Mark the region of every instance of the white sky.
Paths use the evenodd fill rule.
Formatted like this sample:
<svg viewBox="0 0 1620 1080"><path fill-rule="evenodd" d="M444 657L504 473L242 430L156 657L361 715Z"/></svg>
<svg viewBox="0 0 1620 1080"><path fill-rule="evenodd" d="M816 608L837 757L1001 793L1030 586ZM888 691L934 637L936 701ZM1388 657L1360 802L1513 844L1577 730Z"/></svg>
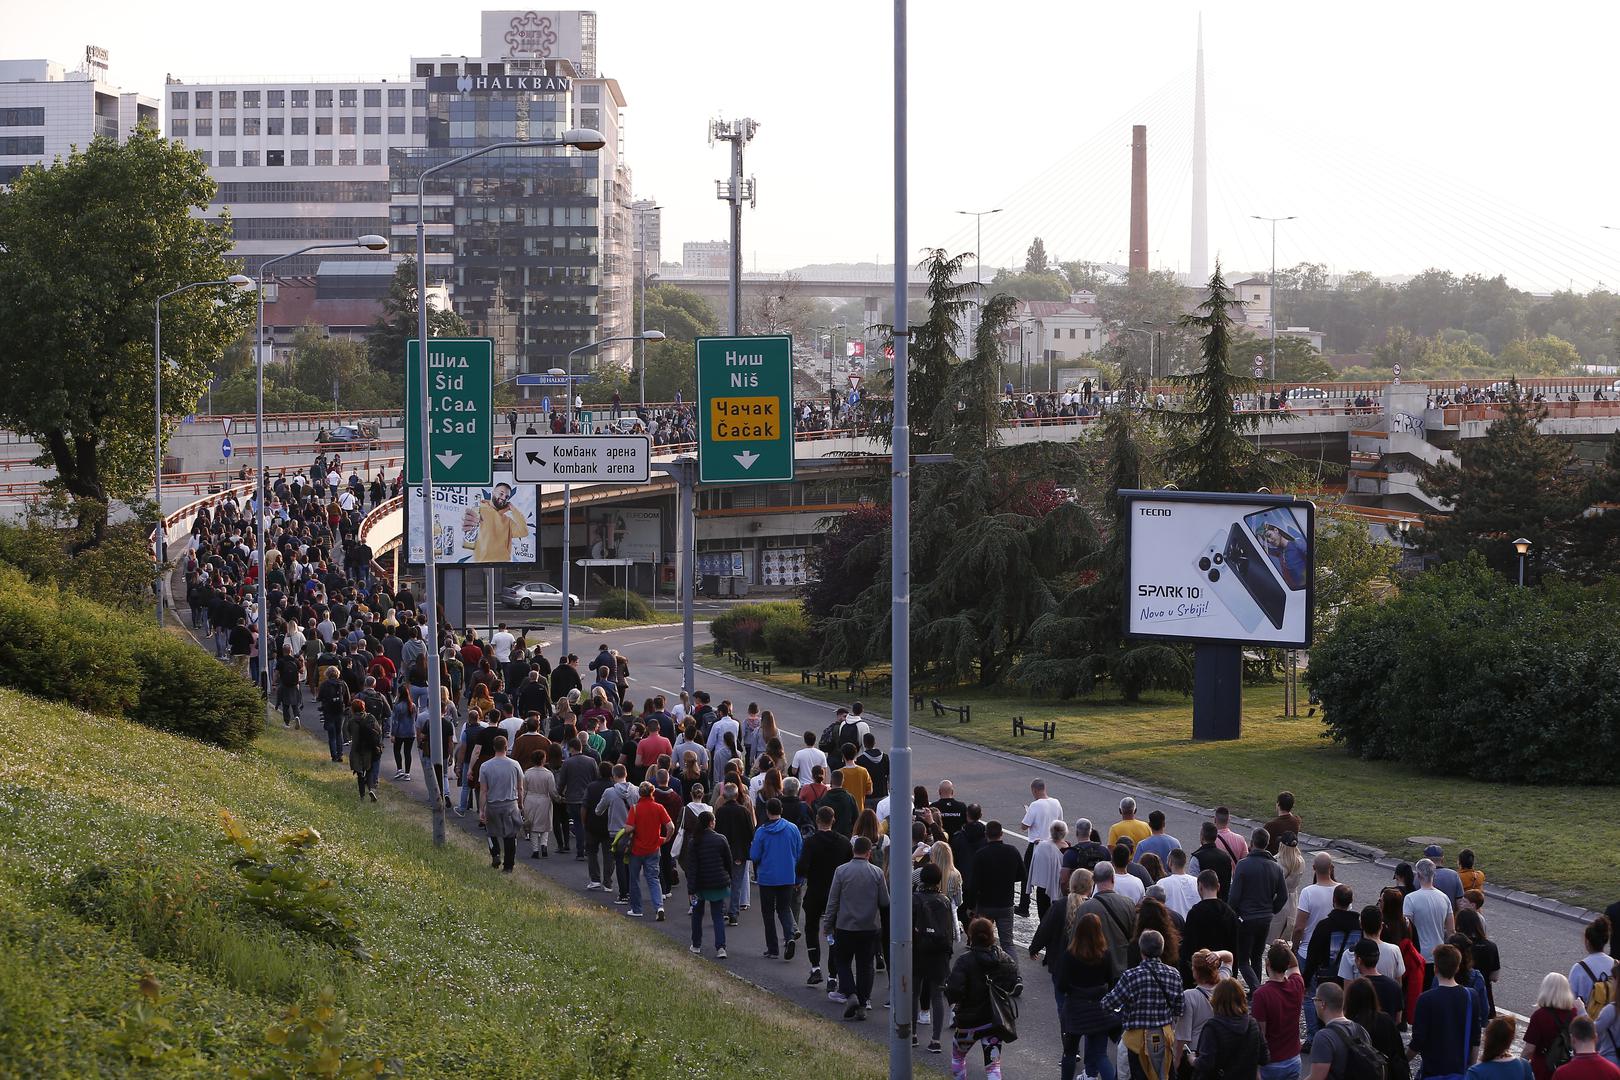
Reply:
<svg viewBox="0 0 1620 1080"><path fill-rule="evenodd" d="M1334 6L1257 0L1204 12L1210 139L1210 246L1235 271L1265 268L1270 234L1247 214L1300 215L1278 231L1278 262L1321 261L1334 272L1412 273L1429 266L1498 274L1527 289L1620 287L1620 231L1620 208L1610 196L1620 159L1609 124L1620 4L1368 3ZM985 263L1017 262L1037 231L1058 257L1118 260L1126 245L1130 123L1149 123L1151 245L1157 267L1186 269L1195 5L1015 0L998 4L911 0L911 247L973 248L972 222L953 210L1007 207L985 221ZM880 0L821 0L817 3L599 0L599 62L628 96L627 150L638 190L664 205L664 258L678 260L681 241L724 238L727 219L712 182L727 172L726 149L706 146L706 125L713 116L752 116L763 124L746 161L759 186L759 209L745 212L743 248L748 269L892 257L891 5ZM182 76L406 75L412 54L477 52L480 9L516 6L395 0L387 5L298 1L222 6L195 1L38 3L0 0L0 56L78 62L86 42L109 48L114 82L160 95L166 71Z"/></svg>

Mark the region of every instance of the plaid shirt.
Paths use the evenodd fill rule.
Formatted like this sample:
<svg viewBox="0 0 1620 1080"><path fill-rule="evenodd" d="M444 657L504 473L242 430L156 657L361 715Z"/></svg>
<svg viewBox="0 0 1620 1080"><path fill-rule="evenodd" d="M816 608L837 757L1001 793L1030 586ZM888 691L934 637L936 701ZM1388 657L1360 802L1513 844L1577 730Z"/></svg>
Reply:
<svg viewBox="0 0 1620 1080"><path fill-rule="evenodd" d="M1183 1011L1182 978L1177 970L1157 959L1144 959L1139 965L1124 972L1117 983L1101 1000L1102 1008L1121 1013L1123 1027L1129 1029L1147 1029L1170 1025Z"/></svg>

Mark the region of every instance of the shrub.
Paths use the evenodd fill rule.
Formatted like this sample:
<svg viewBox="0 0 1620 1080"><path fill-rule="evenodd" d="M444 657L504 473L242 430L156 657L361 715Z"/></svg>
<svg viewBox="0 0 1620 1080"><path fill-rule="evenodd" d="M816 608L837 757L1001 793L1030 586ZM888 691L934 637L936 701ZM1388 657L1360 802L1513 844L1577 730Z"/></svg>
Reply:
<svg viewBox="0 0 1620 1080"><path fill-rule="evenodd" d="M803 607L799 602L741 603L728 609L711 621L710 630L715 640L726 647L743 653L756 652L766 648L765 634L768 626L774 621L804 618Z"/></svg>
<svg viewBox="0 0 1620 1080"><path fill-rule="evenodd" d="M251 905L285 925L345 951L358 961L371 958L358 936L359 922L345 893L315 868L308 854L323 840L319 832L307 826L278 838L279 853L249 835L230 811L220 812L225 843L237 849L231 866L242 879L245 896Z"/></svg>
<svg viewBox="0 0 1620 1080"><path fill-rule="evenodd" d="M764 643L768 652L782 664L797 667L806 667L816 664L819 656L819 643L812 633L808 618L802 608L782 612L769 619L764 630Z"/></svg>
<svg viewBox="0 0 1620 1080"><path fill-rule="evenodd" d="M0 563L0 684L94 713L124 715L140 723L236 749L246 746L262 729L264 704L255 689L200 650L130 614L126 615L45 584L32 584L18 570Z"/></svg>
<svg viewBox="0 0 1620 1080"><path fill-rule="evenodd" d="M613 588L603 593L596 610L596 616L604 618L649 620L653 618L653 611L646 599L636 592Z"/></svg>
<svg viewBox="0 0 1620 1080"><path fill-rule="evenodd" d="M1476 556L1420 576L1389 603L1347 611L1336 628L1313 649L1308 682L1322 699L1327 736L1363 757L1400 760L1430 772L1500 782L1613 783L1620 774L1620 673L1612 659L1620 653L1620 630L1609 616L1612 606L1601 590L1566 587L1532 590L1514 588Z"/></svg>

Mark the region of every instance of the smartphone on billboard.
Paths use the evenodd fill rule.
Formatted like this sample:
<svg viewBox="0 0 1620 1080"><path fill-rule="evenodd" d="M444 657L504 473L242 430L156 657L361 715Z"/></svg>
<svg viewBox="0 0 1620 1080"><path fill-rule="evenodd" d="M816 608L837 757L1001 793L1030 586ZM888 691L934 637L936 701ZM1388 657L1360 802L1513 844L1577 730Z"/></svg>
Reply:
<svg viewBox="0 0 1620 1080"><path fill-rule="evenodd" d="M1244 521L1280 580L1292 591L1302 591L1306 587L1309 569L1309 553L1304 529L1291 509L1284 507L1274 507L1246 515Z"/></svg>

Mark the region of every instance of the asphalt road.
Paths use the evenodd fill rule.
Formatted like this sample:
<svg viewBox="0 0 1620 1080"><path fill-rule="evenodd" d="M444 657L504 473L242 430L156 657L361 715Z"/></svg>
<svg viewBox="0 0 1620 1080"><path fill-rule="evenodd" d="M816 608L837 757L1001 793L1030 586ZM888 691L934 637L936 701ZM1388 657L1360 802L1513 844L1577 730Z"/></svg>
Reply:
<svg viewBox="0 0 1620 1080"><path fill-rule="evenodd" d="M1000 820L1015 830L1029 799L1029 780L1038 776L1047 779L1049 794L1061 801L1068 822L1085 815L1103 832L1117 817L1117 802L1124 793L1137 796L1142 818L1153 808L1166 811L1168 831L1190 850L1205 812L1149 792L1063 770L1039 762L914 730L914 781L936 791L940 779L953 780L958 798L983 805L986 820ZM1491 937L1500 947L1504 969L1495 991L1499 1007L1523 1014L1530 1012L1542 976L1549 970L1564 971L1583 954L1580 923L1565 916L1492 899L1483 911ZM756 902L728 932L728 970L792 1002L842 1024L842 1007L828 1001L823 988L805 986L809 965L801 945L793 962L765 960L760 907ZM1053 1074L1059 1069L1060 1039L1048 977L1023 949L1036 927L1031 919L1019 920L1014 930L1027 983L1018 1042L1007 1048L1006 1066L1018 1075ZM575 651L586 656L604 639L631 659L633 697L639 699L658 691L675 698L681 682L679 626L579 633ZM722 673L699 671L698 684L719 699L731 698L740 714L750 701L774 711L784 732L820 730L832 719L832 707L762 687ZM1339 879L1355 888L1358 908L1392 880L1388 868L1331 848ZM583 901L612 906L613 892L584 892L585 868L571 857L532 860L520 849L521 864L577 891ZM660 932L689 943L684 881L668 906L670 922L636 921L637 932ZM888 1037L888 986L880 976L869 1021L846 1025L861 1036L880 1042ZM1309 836L1312 811L1310 792L1296 785L1297 807ZM947 1055L918 1054L917 1069L946 1068ZM426 806L424 787L418 777L405 791ZM476 814L450 822L477 832ZM867 719L885 736L890 725L867 712ZM712 957L711 927L705 930L706 956ZM977 1052L969 1058L974 1075L981 1075ZM1421 822L1411 823L1413 835L1425 832ZM885 702L869 702L872 707L886 713ZM385 757L384 783L392 772ZM317 722L312 736L324 739ZM304 716L317 716L311 703ZM1306 846L1307 863L1315 849Z"/></svg>

